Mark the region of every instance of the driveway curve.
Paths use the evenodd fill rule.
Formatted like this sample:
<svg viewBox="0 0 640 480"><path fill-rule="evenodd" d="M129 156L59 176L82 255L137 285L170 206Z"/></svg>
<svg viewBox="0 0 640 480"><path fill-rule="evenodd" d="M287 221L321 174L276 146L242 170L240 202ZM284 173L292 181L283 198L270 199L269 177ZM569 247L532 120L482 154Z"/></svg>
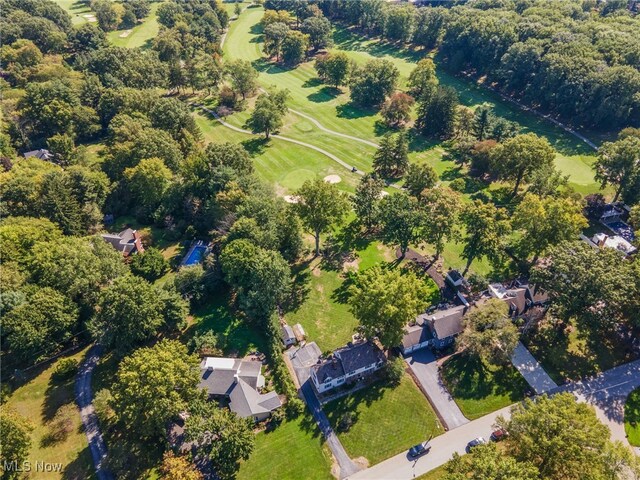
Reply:
<svg viewBox="0 0 640 480"><path fill-rule="evenodd" d="M93 370L96 366L103 348L99 345L94 345L89 350L79 369L75 384L76 400L80 410L80 414L81 418L87 438L96 473L97 480L114 480L114 476L104 465L107 455L107 449L98 425L98 421L93 404L92 405L93 396L91 388L91 379Z"/></svg>

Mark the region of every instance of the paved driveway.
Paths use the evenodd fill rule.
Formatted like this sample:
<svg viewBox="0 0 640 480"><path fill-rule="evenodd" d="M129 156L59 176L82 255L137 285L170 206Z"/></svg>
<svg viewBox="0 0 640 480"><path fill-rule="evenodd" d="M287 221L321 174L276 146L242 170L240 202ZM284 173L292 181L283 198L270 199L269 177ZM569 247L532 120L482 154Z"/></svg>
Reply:
<svg viewBox="0 0 640 480"><path fill-rule="evenodd" d="M512 362L514 366L522 375L529 384L534 390L536 394L542 394L558 387L558 386L551 378L538 362L521 342L518 343L512 357Z"/></svg>
<svg viewBox="0 0 640 480"><path fill-rule="evenodd" d="M456 428L469 422L469 420L464 416L446 388L442 382L438 370L436 360L432 352L427 348L415 352L413 355L404 358L414 375L421 385L423 390L428 397L430 402L436 411L447 430Z"/></svg>

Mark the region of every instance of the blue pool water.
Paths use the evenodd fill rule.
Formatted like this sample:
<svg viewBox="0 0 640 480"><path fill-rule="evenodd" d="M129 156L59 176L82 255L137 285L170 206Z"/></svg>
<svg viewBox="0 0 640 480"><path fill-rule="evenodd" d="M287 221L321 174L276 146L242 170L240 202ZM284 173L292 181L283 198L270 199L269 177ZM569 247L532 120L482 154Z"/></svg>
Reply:
<svg viewBox="0 0 640 480"><path fill-rule="evenodd" d="M189 266L197 264L201 262L206 250L206 246L202 245L195 245L190 251L185 259L183 260L182 265Z"/></svg>
<svg viewBox="0 0 640 480"><path fill-rule="evenodd" d="M607 224L607 227L614 231L618 235L630 242L632 242L635 236L633 232L632 228L623 222L618 221Z"/></svg>

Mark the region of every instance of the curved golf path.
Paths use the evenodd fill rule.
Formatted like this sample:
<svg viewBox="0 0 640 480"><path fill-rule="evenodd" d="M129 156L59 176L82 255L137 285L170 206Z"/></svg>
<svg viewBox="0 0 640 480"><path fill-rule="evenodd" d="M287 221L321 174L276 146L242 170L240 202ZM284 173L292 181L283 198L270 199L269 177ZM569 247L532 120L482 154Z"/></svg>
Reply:
<svg viewBox="0 0 640 480"><path fill-rule="evenodd" d="M323 126L319 121L312 117L299 111L289 108L289 111L308 120L321 130L327 133L338 136L342 137L362 143L378 148L379 144L361 138L338 132L329 129Z"/></svg>
<svg viewBox="0 0 640 480"><path fill-rule="evenodd" d="M76 400L80 410L80 414L88 442L96 473L97 480L114 480L114 476L106 468L103 463L106 459L107 453L107 449L98 425L98 421L93 404L92 405L93 396L91 388L91 379L92 373L98 362L103 348L99 345L94 345L89 349L84 360L80 366L76 380L75 385Z"/></svg>

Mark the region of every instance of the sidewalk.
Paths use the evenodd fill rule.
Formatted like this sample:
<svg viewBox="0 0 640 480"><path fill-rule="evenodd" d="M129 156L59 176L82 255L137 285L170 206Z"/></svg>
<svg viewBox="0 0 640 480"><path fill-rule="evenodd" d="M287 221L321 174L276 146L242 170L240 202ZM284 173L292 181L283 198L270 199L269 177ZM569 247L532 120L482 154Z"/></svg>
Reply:
<svg viewBox="0 0 640 480"><path fill-rule="evenodd" d="M549 391L558 387L557 385L523 344L519 342L512 356L512 362L514 366L522 375L529 384L538 395Z"/></svg>

